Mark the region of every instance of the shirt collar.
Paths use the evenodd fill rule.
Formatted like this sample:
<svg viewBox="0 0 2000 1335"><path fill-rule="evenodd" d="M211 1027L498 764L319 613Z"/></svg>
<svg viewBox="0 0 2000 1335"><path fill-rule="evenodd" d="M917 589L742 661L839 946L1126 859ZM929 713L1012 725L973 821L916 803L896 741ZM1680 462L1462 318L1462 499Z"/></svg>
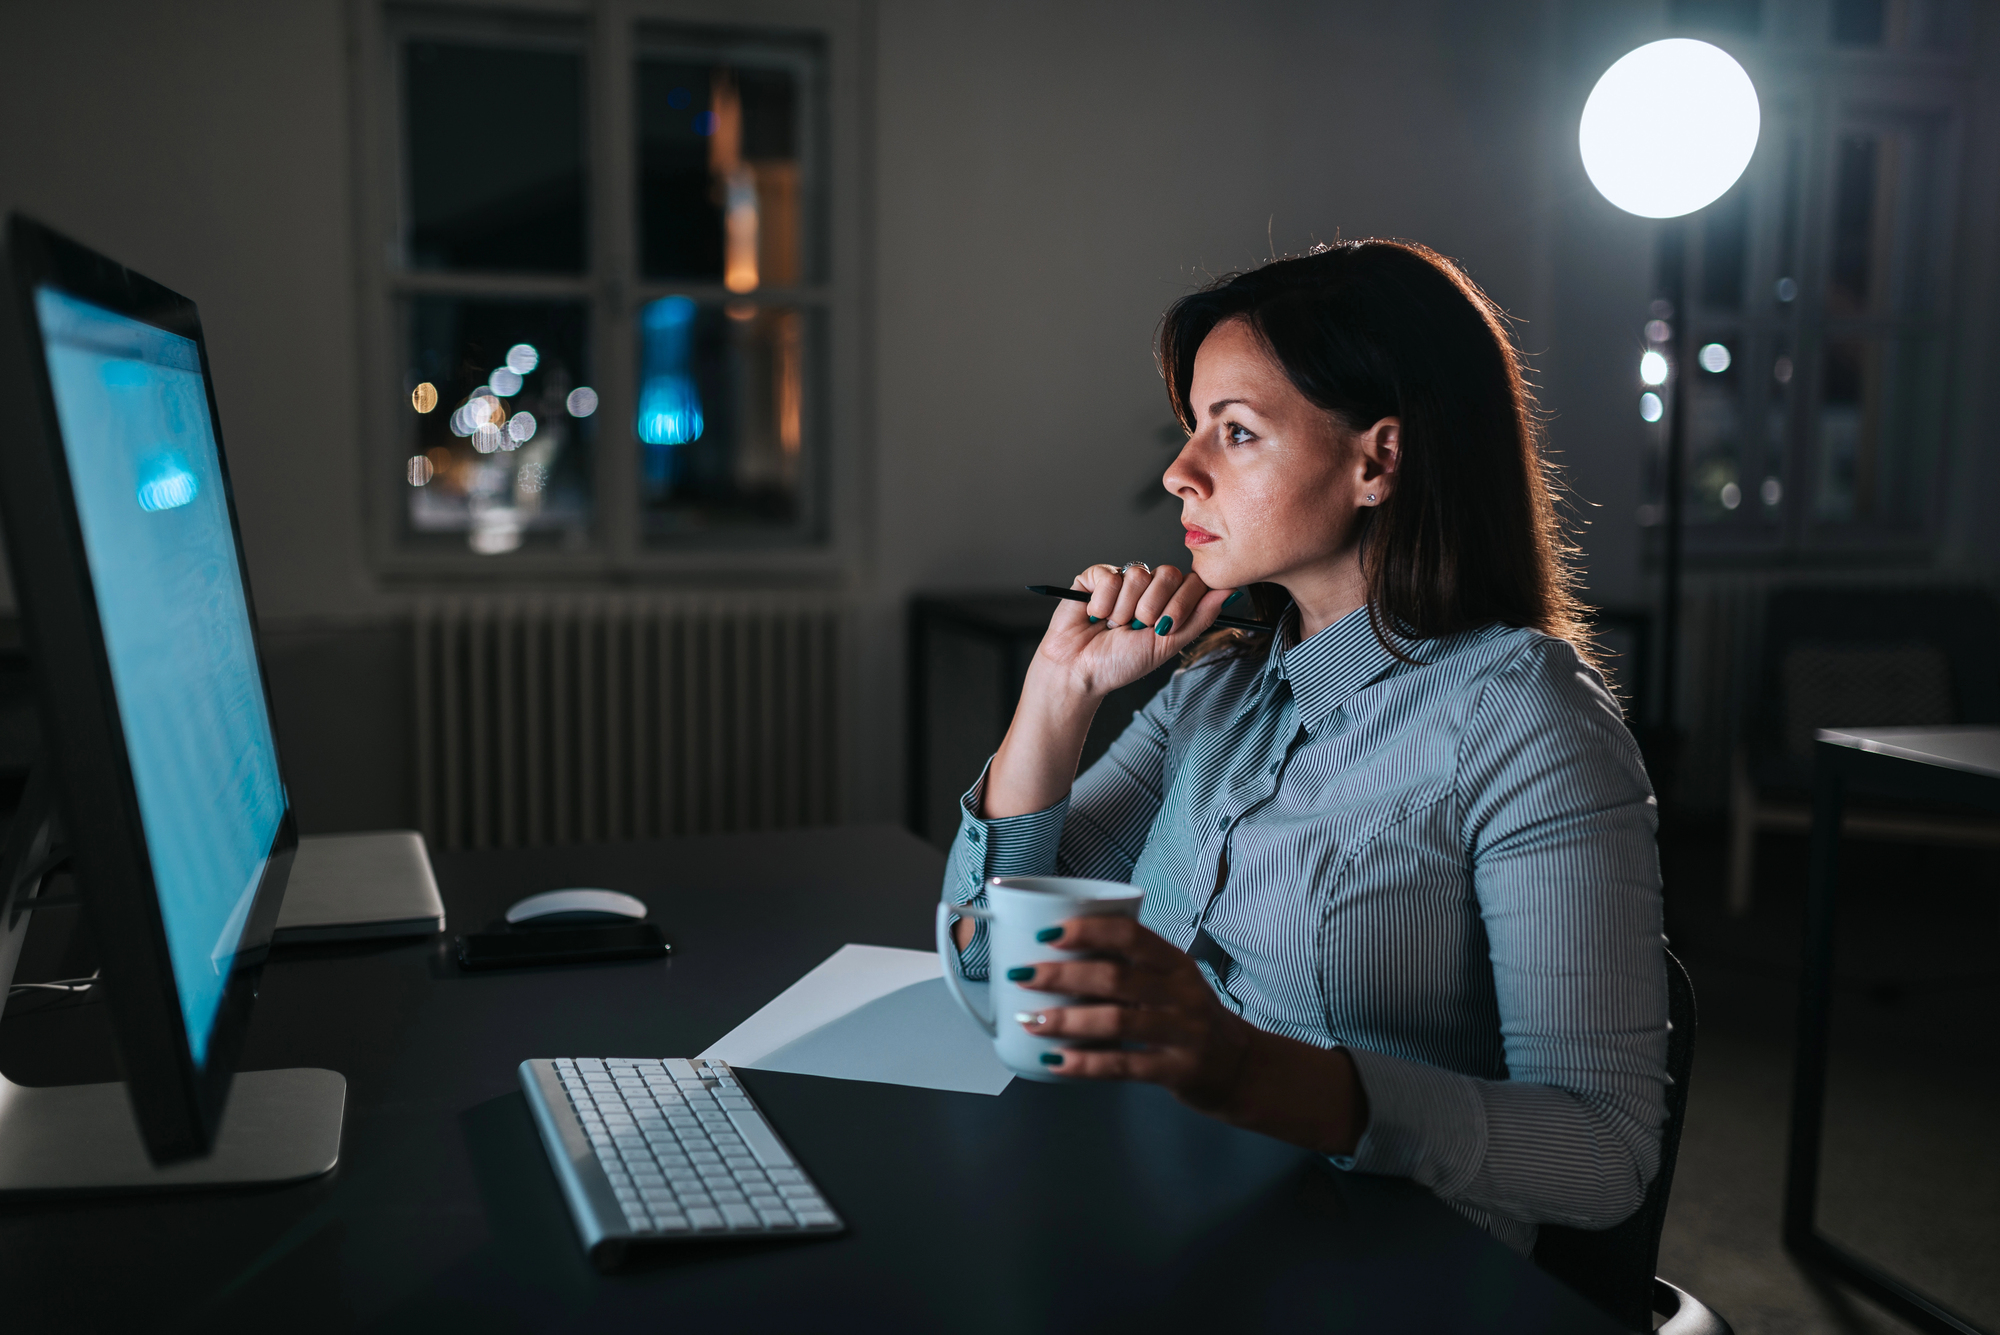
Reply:
<svg viewBox="0 0 2000 1335"><path fill-rule="evenodd" d="M1295 699L1299 720L1308 731L1313 731L1356 692L1385 676L1399 660L1378 639L1365 605L1301 643L1293 643L1299 631L1298 609L1293 604L1280 616L1268 668L1275 678L1287 681Z"/></svg>

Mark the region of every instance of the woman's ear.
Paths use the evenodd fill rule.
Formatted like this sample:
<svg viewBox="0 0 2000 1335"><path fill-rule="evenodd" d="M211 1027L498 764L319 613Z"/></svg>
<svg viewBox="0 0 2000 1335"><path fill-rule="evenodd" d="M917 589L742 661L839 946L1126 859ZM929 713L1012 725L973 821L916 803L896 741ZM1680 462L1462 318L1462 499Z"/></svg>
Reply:
<svg viewBox="0 0 2000 1335"><path fill-rule="evenodd" d="M1400 460L1400 419L1392 416L1383 418L1355 437L1357 460L1356 478L1363 505L1378 505L1387 500L1394 483L1396 471Z"/></svg>

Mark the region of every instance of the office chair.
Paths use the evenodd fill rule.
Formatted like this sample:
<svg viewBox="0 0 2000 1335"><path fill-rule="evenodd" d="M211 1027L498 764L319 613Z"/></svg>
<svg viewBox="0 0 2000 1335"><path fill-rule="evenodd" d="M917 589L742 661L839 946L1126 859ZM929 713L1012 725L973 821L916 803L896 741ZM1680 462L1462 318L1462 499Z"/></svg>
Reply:
<svg viewBox="0 0 2000 1335"><path fill-rule="evenodd" d="M1659 1169L1638 1210L1624 1222L1605 1230L1582 1230L1552 1225L1542 1225L1533 1256L1537 1265L1634 1330L1651 1331L1654 1314L1669 1318L1659 1331L1673 1335L1733 1335L1727 1322L1692 1296L1654 1274L1685 1115L1697 1024L1695 997L1686 970L1670 952L1664 952L1667 969L1670 1025L1668 1060L1667 1120L1662 1135Z"/></svg>
<svg viewBox="0 0 2000 1335"><path fill-rule="evenodd" d="M1762 828L1805 833L1810 827L1811 750L1815 728L2000 722L2000 680L1990 666L2000 654L2000 610L1987 592L1969 588L1789 589L1773 594L1766 609L1762 662L1747 726L1732 755L1728 907L1739 916L1751 907L1755 834ZM1878 803L1850 807L1843 824L1848 835L1908 842L2000 846L2000 824L1991 820L1891 808Z"/></svg>

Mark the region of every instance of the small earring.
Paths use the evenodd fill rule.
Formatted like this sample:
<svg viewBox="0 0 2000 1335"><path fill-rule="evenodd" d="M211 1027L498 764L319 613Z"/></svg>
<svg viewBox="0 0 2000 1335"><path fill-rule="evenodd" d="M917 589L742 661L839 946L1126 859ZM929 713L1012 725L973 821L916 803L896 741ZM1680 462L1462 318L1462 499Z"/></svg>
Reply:
<svg viewBox="0 0 2000 1335"><path fill-rule="evenodd" d="M1378 499L1375 494L1368 494L1366 498L1367 502L1374 502Z"/></svg>

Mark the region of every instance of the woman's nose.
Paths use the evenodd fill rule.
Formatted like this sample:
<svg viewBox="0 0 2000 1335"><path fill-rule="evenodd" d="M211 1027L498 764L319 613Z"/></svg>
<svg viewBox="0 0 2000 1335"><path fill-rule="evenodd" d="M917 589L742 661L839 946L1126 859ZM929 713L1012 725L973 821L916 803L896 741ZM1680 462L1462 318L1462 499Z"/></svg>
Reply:
<svg viewBox="0 0 2000 1335"><path fill-rule="evenodd" d="M1196 441L1190 440L1167 469L1162 480L1164 488L1174 496L1198 500L1207 498L1212 490L1208 473L1202 465Z"/></svg>

